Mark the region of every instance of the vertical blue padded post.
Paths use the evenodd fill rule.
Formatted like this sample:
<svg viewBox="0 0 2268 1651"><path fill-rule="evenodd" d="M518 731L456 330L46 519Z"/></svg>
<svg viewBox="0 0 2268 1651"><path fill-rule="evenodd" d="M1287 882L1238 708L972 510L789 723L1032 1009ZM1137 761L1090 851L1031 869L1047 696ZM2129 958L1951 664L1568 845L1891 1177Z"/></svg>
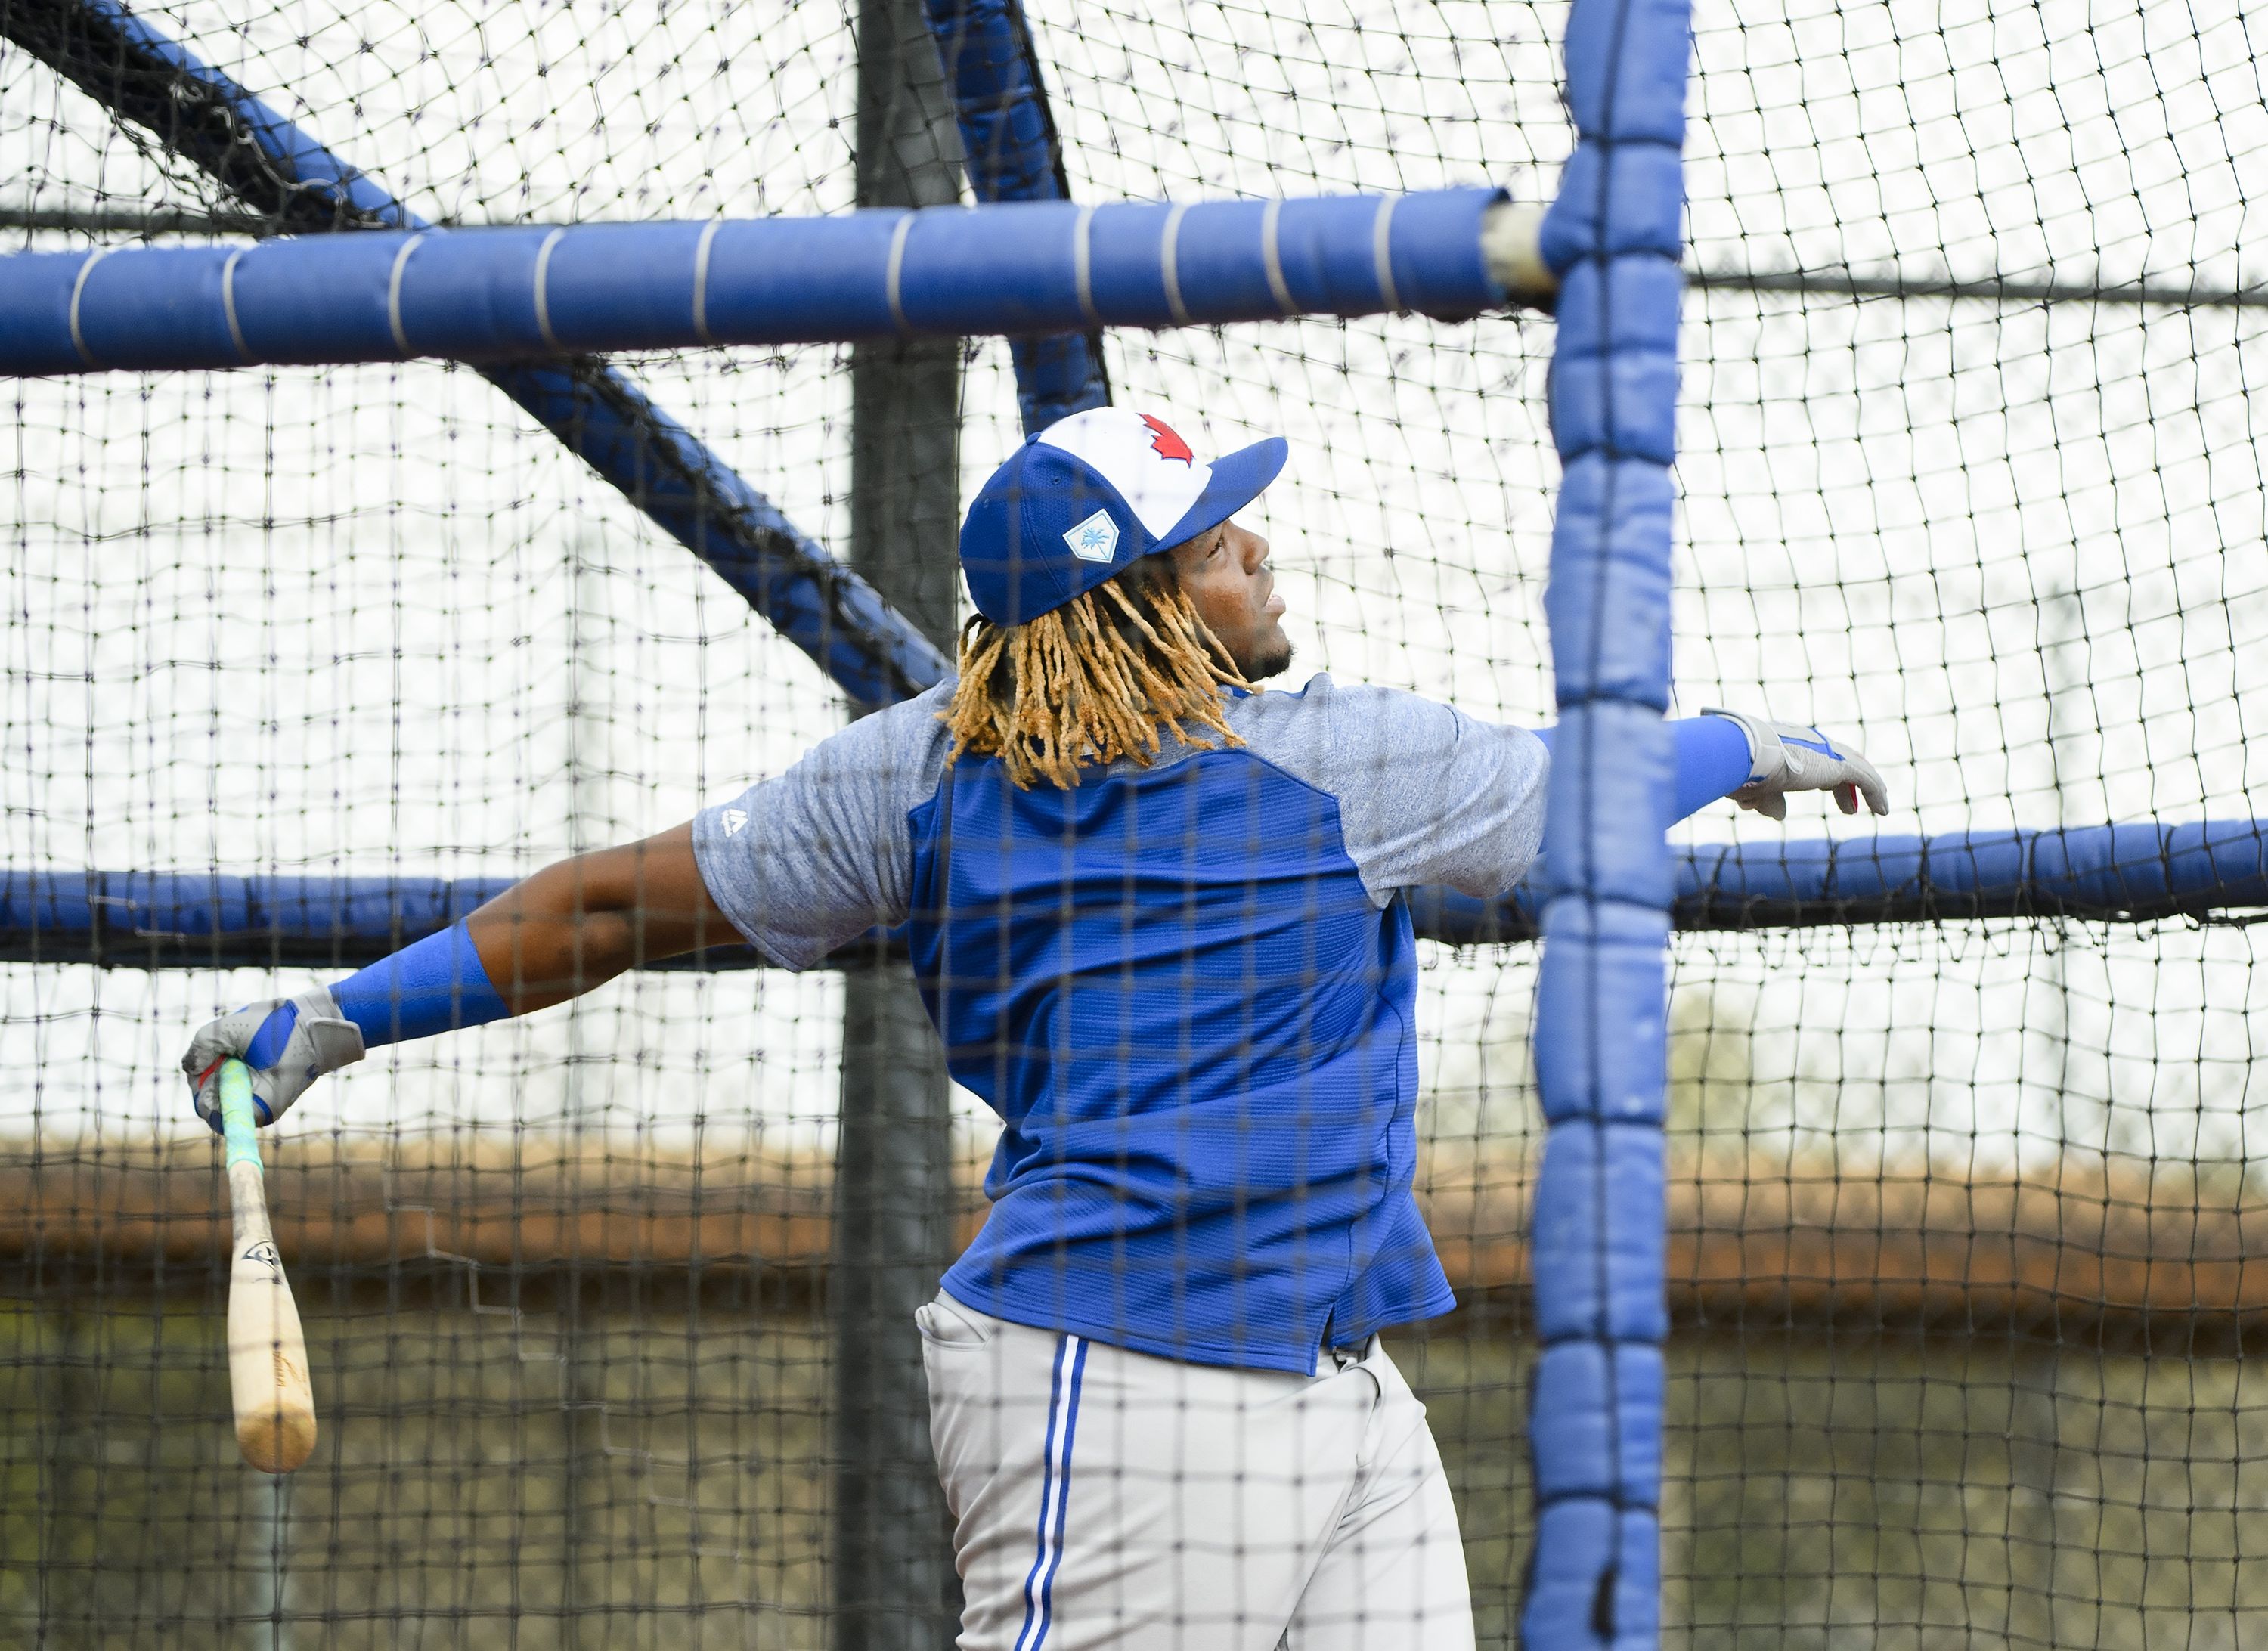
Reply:
<svg viewBox="0 0 2268 1651"><path fill-rule="evenodd" d="M621 373L593 359L541 365L491 365L482 373L715 571L818 664L858 704L874 706L913 696L943 678L946 662L925 638ZM424 227L382 184L352 166L240 85L112 0L13 0L0 8L0 33L55 69L118 116L141 125L241 201L295 232Z"/></svg>
<svg viewBox="0 0 2268 1651"><path fill-rule="evenodd" d="M1537 1190L1531 1252L1540 1351L1529 1417L1539 1518L1522 1622L1525 1644L1540 1651L1656 1647L1660 1630L1659 1508L1664 1339L1665 953L1674 884L1666 843L1673 771L1663 719L1669 690L1669 595L1685 85L1690 38L1687 0L1573 0L1565 44L1566 94L1580 139L1543 228L1543 254L1562 282L1550 391L1552 429L1564 467L1547 603L1561 721L1550 788L1535 1058L1548 1134Z"/></svg>
<svg viewBox="0 0 2268 1651"><path fill-rule="evenodd" d="M979 203L1069 199L1059 142L1037 63L1032 36L1018 0L925 0L925 11L954 101L972 190ZM1109 403L1099 331L1015 340L1011 347L1024 429L1035 432L1072 413Z"/></svg>

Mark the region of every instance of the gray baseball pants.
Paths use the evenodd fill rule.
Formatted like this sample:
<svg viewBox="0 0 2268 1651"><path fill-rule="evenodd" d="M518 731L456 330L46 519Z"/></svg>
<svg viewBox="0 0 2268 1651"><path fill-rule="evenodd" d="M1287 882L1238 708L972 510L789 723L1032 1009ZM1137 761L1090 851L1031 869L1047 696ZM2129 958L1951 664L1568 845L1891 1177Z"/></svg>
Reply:
<svg viewBox="0 0 2268 1651"><path fill-rule="evenodd" d="M1470 1651L1474 1633L1464 1559L1451 1493L1420 1403L1375 1338L1362 1352L1327 1356L1316 1376L1195 1366L999 1320L942 1294L917 1313L931 1395L932 1434L941 1481L956 1522L955 1551L965 1593L961 1651Z"/></svg>

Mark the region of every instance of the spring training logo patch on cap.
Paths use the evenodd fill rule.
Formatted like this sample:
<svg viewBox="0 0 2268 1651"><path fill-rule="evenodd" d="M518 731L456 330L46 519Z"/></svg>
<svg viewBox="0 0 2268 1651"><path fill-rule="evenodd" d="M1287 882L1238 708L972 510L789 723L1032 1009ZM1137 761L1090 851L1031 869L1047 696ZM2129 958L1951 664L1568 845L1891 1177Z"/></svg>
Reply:
<svg viewBox="0 0 2268 1651"><path fill-rule="evenodd" d="M1086 562L1107 564L1113 559L1120 537L1119 530L1106 509L1099 509L1063 535L1073 555Z"/></svg>
<svg viewBox="0 0 2268 1651"><path fill-rule="evenodd" d="M961 534L961 559L972 600L986 617L1005 626L1024 623L1077 598L1140 559L1207 532L1251 501L1279 473L1287 450L1281 438L1270 439L1206 462L1163 417L1123 409L1099 408L1071 415L1027 440L993 474L971 505Z"/></svg>

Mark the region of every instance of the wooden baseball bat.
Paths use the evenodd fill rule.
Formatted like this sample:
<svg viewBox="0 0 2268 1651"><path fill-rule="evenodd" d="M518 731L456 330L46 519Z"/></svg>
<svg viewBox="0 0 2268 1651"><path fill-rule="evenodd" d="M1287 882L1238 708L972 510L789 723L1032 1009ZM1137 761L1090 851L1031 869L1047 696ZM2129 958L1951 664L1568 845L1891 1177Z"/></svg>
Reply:
<svg viewBox="0 0 2268 1651"><path fill-rule="evenodd" d="M249 1072L243 1061L225 1060L217 1075L233 1232L227 1322L227 1344L237 1440L246 1462L261 1471L280 1475L304 1463L314 1447L317 1431L303 1330L273 1237L266 1201Z"/></svg>

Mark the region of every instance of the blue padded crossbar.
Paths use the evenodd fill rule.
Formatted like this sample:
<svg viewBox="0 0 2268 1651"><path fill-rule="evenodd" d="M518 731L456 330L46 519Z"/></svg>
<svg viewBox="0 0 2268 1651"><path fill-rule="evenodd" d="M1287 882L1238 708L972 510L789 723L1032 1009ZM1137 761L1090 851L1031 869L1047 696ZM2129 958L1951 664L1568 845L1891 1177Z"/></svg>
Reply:
<svg viewBox="0 0 2268 1651"><path fill-rule="evenodd" d="M1673 923L1680 931L1719 931L2062 917L2076 920L2131 923L2268 906L2268 826L2250 819L2165 824L2146 822L2058 829L1851 837L1694 847L1675 856ZM1539 865L1513 896L1489 902L1440 888L1412 891L1413 919L1420 935L1457 945L1524 940L1536 934L1539 888L1550 886L1550 867Z"/></svg>
<svg viewBox="0 0 2268 1651"><path fill-rule="evenodd" d="M452 925L516 881L509 876L461 879L287 874L247 876L217 872L0 871L0 957L13 961L158 967L363 964Z"/></svg>
<svg viewBox="0 0 2268 1651"><path fill-rule="evenodd" d="M1739 930L2061 916L2075 919L2127 922L2268 907L2268 827L2252 820L2161 824L2149 822L2059 829L1832 839L1693 848L1677 859L1675 923L1680 930ZM0 961L167 967L361 965L458 920L514 880L55 871L0 871ZM1411 891L1412 914L1418 936L1455 945L1524 941L1535 936L1539 873L1504 901L1483 901L1441 888ZM726 946L670 966L710 969L756 967L761 960L744 947Z"/></svg>
<svg viewBox="0 0 2268 1651"><path fill-rule="evenodd" d="M258 244L19 254L0 258L0 372L22 376L111 369L156 371L445 357L475 360L741 344L1057 332L1086 324L1163 328L1317 313L1350 316L1406 308L1444 318L1468 317L1505 301L1484 265L1481 218L1498 192L1477 188L1389 196L1080 206L1061 203L858 212L830 217L444 230L306 237Z"/></svg>
<svg viewBox="0 0 2268 1651"><path fill-rule="evenodd" d="M712 569L816 662L856 702L872 706L910 696L942 679L946 662L927 639L621 373L600 363L582 359L542 365L495 364L485 375ZM212 177L220 187L284 227L305 232L418 227L418 221L390 193L251 93L111 0L12 0L0 7L0 33ZM128 332L160 335L196 306L176 296ZM288 243L298 247L359 248L364 236ZM117 254L122 269L177 254L138 251ZM19 343L12 319L0 322L6 349ZM67 345L74 307L67 300L61 315ZM203 317L229 328L226 305ZM77 316L100 332L78 293ZM87 271L89 254L60 254Z"/></svg>
<svg viewBox="0 0 2268 1651"><path fill-rule="evenodd" d="M1071 196L1057 137L1027 21L1015 0L925 0L925 14L953 98L972 192L981 203L1067 200ZM1110 398L1097 334L1088 331L1017 339L1011 345L1023 425L1028 434L1072 413L1107 404Z"/></svg>
<svg viewBox="0 0 2268 1651"><path fill-rule="evenodd" d="M1535 1060L1547 1138L1533 1206L1532 1268L1539 1352L1528 1417L1538 1523L1521 1622L1524 1643L1557 1651L1649 1651L1659 1643L1664 1264L1665 947L1675 885L1665 839L1672 763L1662 720L1671 682L1669 608L1688 16L1686 0L1572 0L1565 43L1565 97L1579 137L1542 229L1543 257L1560 280L1550 412L1563 471L1546 602L1561 719L1549 789Z"/></svg>

